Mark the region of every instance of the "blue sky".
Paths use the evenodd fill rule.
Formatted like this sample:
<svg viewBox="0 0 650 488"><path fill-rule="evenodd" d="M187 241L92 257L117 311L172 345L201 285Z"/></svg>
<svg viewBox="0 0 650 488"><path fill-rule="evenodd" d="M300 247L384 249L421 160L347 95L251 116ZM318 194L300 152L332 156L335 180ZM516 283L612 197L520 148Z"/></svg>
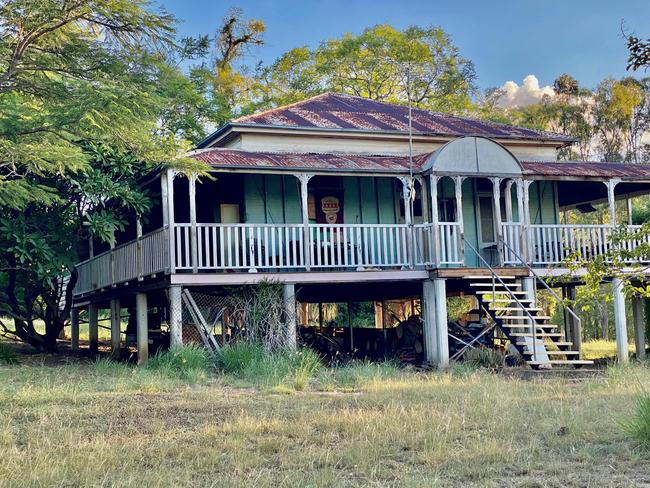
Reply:
<svg viewBox="0 0 650 488"><path fill-rule="evenodd" d="M244 16L258 18L266 23L266 45L251 53L251 61L270 62L288 49L301 45L315 46L322 40L339 36L346 32L358 33L366 27L381 23L389 23L399 28L411 25L439 25L451 35L462 55L474 62L480 88L500 86L506 81L513 80L518 83L528 74L536 75L541 85L551 84L557 75L567 72L573 75L585 86L592 87L608 75L619 77L625 75L626 51L619 24L624 20L628 28L642 37L650 37L650 0L545 0L541 1L519 0L471 0L394 0L268 1L240 0L230 3L202 0L159 0L160 4L180 20L179 31L180 35L197 35L203 33L213 33L227 10L234 6L243 8Z"/></svg>

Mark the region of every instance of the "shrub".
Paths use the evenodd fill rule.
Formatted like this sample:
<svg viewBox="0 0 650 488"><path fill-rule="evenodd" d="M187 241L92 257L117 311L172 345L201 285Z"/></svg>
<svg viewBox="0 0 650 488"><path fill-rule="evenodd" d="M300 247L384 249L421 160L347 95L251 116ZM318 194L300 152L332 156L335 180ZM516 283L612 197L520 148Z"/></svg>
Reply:
<svg viewBox="0 0 650 488"><path fill-rule="evenodd" d="M463 362L471 367L488 369L494 371L501 369L503 365L503 357L495 351L491 349L479 347L466 351L463 356Z"/></svg>
<svg viewBox="0 0 650 488"><path fill-rule="evenodd" d="M148 370L154 370L171 377L194 380L206 374L210 367L211 363L211 358L208 352L205 348L195 345L186 345L159 352L151 358L147 366Z"/></svg>
<svg viewBox="0 0 650 488"><path fill-rule="evenodd" d="M215 357L217 366L226 373L234 374L238 375L243 373L254 365L263 359L265 352L263 348L257 344L253 344L242 342L231 345L226 345L219 350Z"/></svg>
<svg viewBox="0 0 650 488"><path fill-rule="evenodd" d="M13 365L18 363L18 355L15 349L11 345L4 343L0 343L0 362L2 362L9 365Z"/></svg>
<svg viewBox="0 0 650 488"><path fill-rule="evenodd" d="M639 443L639 445L646 449L650 449L650 395L646 394L642 394L637 400L634 414L629 420L623 423L624 430Z"/></svg>

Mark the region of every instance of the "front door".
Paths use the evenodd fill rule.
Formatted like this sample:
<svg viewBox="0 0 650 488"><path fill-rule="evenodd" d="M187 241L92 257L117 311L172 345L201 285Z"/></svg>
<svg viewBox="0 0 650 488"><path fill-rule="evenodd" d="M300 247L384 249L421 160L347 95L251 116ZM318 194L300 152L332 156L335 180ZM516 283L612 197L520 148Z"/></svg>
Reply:
<svg viewBox="0 0 650 488"><path fill-rule="evenodd" d="M492 266L498 265L498 251L496 239L496 226L493 203L493 195L479 192L477 195L477 213L478 241L478 249L484 259ZM484 264L480 261L479 266Z"/></svg>

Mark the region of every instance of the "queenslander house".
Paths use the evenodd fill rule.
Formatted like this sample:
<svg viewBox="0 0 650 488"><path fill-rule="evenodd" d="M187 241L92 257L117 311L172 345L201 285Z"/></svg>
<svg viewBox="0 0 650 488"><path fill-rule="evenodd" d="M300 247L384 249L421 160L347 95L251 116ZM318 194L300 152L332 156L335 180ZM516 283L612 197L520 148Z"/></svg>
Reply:
<svg viewBox="0 0 650 488"><path fill-rule="evenodd" d="M291 346L303 338L360 356L396 354L409 328L414 329L410 342L421 361L440 368L489 337L533 367L588 364L580 358L580 318L567 306L564 323L555 325L536 304L537 289L560 298L547 284L554 276L569 276L562 281L564 295L572 298L586 270L568 265L571 260L587 261L608 251L616 221L615 202L650 193L650 167L557 160L558 151L576 141L563 135L415 109L409 118L409 108L336 93L327 93L297 103L233 120L203 140L190 156L204 163L212 178L185 177L163 167L141 183L156 197L151 213L117 235L114 247L90 241L87 259L79 263L72 318L72 347L78 347L79 311L89 320L90 350L97 350L98 310L110 308L113 352L125 344L137 346L139 362L146 361L151 346L164 336L173 347L190 339L192 322L206 342L217 346L227 339L229 312L196 297L222 297L237 287L273 280L283 287L285 325ZM448 325L447 297L468 296L482 333L462 337ZM627 360L627 335L621 282L613 279L619 358ZM570 224L569 214L593 210L596 203L608 203L609 219L599 225ZM126 331L119 330L123 310L130 311ZM637 340L643 341L642 324L635 325Z"/></svg>

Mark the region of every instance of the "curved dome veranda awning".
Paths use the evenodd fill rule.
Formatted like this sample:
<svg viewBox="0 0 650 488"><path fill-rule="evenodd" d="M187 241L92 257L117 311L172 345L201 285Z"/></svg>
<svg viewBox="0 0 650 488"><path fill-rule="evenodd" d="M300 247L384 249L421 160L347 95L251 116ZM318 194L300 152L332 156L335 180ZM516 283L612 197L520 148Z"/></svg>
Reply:
<svg viewBox="0 0 650 488"><path fill-rule="evenodd" d="M522 168L516 157L503 146L489 139L480 137L462 137L449 142L431 154L421 169L426 172L430 171L435 174L444 175L483 176L503 176L514 177L522 175Z"/></svg>

